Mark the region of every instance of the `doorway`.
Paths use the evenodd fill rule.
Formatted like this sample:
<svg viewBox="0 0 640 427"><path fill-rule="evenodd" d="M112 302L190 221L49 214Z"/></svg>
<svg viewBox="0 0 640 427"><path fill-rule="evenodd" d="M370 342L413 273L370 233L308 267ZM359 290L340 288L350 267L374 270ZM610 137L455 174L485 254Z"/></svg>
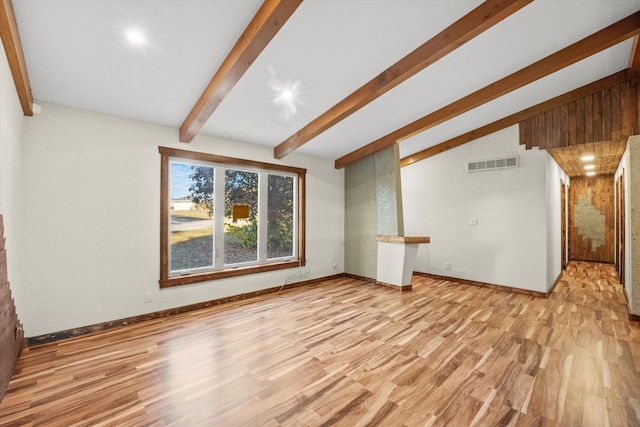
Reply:
<svg viewBox="0 0 640 427"><path fill-rule="evenodd" d="M561 206L561 269L565 270L567 266L568 253L567 246L567 224L568 220L567 215L567 196L568 186L565 182L561 180L560 185L561 183L561 202L560 200Z"/></svg>
<svg viewBox="0 0 640 427"><path fill-rule="evenodd" d="M626 207L625 202L625 172L623 168L621 173L615 183L616 197L616 246L615 261L616 267L621 283L624 284L625 270L625 221L626 217L625 212Z"/></svg>

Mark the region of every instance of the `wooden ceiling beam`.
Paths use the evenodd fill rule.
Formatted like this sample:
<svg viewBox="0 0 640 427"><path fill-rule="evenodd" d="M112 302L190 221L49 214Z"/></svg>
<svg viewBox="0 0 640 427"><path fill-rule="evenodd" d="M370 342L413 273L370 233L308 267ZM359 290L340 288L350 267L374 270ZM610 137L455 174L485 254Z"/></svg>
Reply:
<svg viewBox="0 0 640 427"><path fill-rule="evenodd" d="M532 2L534 0L487 0L470 12L419 47L388 68L325 112L274 148L274 157L280 159L301 146L374 100L456 49L483 32Z"/></svg>
<svg viewBox="0 0 640 427"><path fill-rule="evenodd" d="M407 166L477 139L521 122L537 115L577 100L589 95L614 86L627 80L627 70L623 70L571 91L538 104L456 137L401 159L400 163L401 167Z"/></svg>
<svg viewBox="0 0 640 427"><path fill-rule="evenodd" d="M636 35L634 38L628 67L629 77L631 79L640 78L640 48L639 43L640 35Z"/></svg>
<svg viewBox="0 0 640 427"><path fill-rule="evenodd" d="M223 62L183 123L180 128L179 137L180 142L190 142L195 136L227 95L259 55L300 5L303 0L265 0L256 14Z"/></svg>
<svg viewBox="0 0 640 427"><path fill-rule="evenodd" d="M640 30L640 12L637 12L567 47L462 98L352 152L336 160L335 167L342 168L359 160L451 119L553 73L639 34Z"/></svg>
<svg viewBox="0 0 640 427"><path fill-rule="evenodd" d="M33 97L23 52L11 0L0 0L0 33L8 61L13 77L24 115L29 116L33 116Z"/></svg>

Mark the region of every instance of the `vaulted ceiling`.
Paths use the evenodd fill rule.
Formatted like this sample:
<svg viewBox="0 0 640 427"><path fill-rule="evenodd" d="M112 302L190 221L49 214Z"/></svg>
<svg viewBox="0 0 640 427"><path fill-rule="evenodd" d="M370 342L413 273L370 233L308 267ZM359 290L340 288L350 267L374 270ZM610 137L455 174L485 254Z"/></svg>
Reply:
<svg viewBox="0 0 640 427"><path fill-rule="evenodd" d="M409 157L555 97L630 67L638 62L634 40L640 29L640 0L299 0L126 0L12 0L12 4L34 101L53 103L181 128L180 138L197 146L199 133L271 147L278 159L293 151L335 160L338 168L399 141L401 157ZM142 32L146 40L131 45L124 34L133 28Z"/></svg>

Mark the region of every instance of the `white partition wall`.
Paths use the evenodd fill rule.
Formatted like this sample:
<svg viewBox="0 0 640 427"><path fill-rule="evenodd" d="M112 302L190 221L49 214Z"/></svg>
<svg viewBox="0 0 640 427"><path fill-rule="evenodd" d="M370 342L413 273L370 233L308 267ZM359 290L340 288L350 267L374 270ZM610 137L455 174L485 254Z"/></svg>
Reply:
<svg viewBox="0 0 640 427"><path fill-rule="evenodd" d="M547 293L560 272L560 211L559 178L564 175L546 151L526 150L519 143L518 126L513 126L432 157L402 168L402 176L405 231L407 235L429 235L432 241L418 251L415 270L421 272ZM467 171L467 163L511 156L518 156L518 167L472 172Z"/></svg>

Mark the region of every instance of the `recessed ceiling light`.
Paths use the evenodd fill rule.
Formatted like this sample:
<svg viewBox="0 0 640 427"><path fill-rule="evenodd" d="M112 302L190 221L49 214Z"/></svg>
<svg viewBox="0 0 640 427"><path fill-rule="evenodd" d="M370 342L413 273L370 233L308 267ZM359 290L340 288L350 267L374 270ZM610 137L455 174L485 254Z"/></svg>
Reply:
<svg viewBox="0 0 640 427"><path fill-rule="evenodd" d="M585 161L590 161L594 160L595 156L590 154L589 154L581 157L581 160L587 162Z"/></svg>
<svg viewBox="0 0 640 427"><path fill-rule="evenodd" d="M587 165L585 165L584 168L586 170L591 170L595 169L595 165L591 164Z"/></svg>
<svg viewBox="0 0 640 427"><path fill-rule="evenodd" d="M141 31L137 29L130 29L125 31L125 35L126 37L129 42L135 45L140 45L145 43L147 39L146 38L145 34Z"/></svg>
<svg viewBox="0 0 640 427"><path fill-rule="evenodd" d="M596 174L596 172L594 171L588 171L590 172L586 172L586 176L595 176Z"/></svg>

